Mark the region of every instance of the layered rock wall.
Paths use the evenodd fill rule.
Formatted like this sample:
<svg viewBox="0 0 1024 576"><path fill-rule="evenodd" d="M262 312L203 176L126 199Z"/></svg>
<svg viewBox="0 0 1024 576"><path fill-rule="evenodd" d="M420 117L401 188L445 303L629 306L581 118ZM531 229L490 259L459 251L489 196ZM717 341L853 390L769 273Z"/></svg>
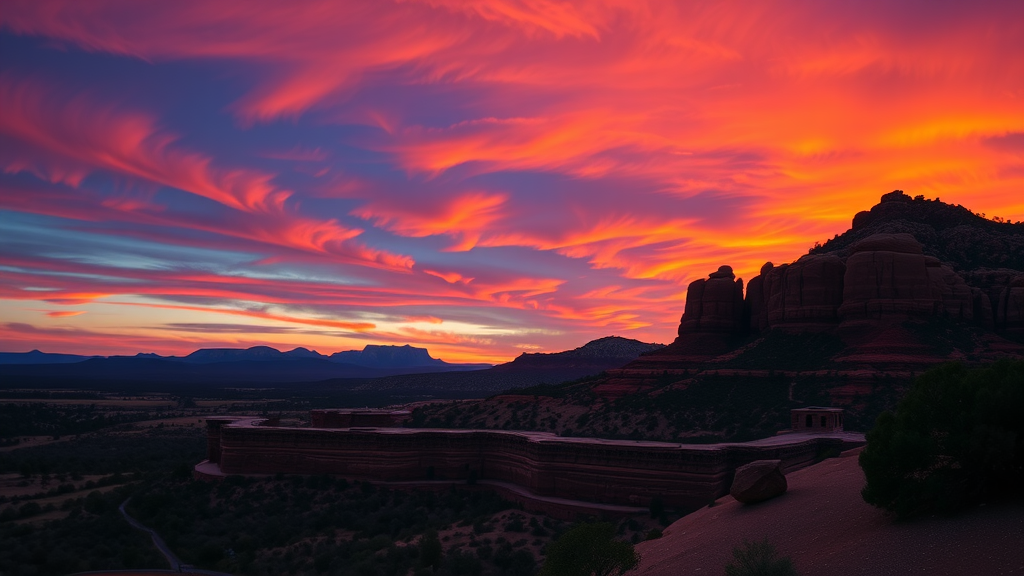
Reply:
<svg viewBox="0 0 1024 576"><path fill-rule="evenodd" d="M473 430L389 429L364 430L266 427L256 419L211 427L219 440L216 452L222 474L333 474L354 479L389 482L490 480L515 484L535 495L625 506L646 506L657 495L669 506L696 507L726 493L736 467L758 459L781 459L788 471L810 464L823 446L843 446L844 439L832 436L793 436L791 441L773 439L763 444L682 445L665 443L563 438L546 433Z"/></svg>

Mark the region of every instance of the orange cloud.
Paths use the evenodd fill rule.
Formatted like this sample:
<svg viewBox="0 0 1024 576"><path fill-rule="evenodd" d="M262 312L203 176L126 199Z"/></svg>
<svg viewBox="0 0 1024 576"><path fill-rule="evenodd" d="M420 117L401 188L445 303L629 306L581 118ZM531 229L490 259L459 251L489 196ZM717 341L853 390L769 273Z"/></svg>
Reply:
<svg viewBox="0 0 1024 576"><path fill-rule="evenodd" d="M497 221L508 216L505 205L506 195L477 192L464 194L447 201L425 198L413 205L407 204L399 205L380 201L372 202L353 211L354 215L373 222L377 225L404 236L421 237L436 235L455 236L459 241L447 249L453 251L464 251L472 249L485 231Z"/></svg>
<svg viewBox="0 0 1024 576"><path fill-rule="evenodd" d="M459 283L468 284L473 281L473 278L467 278L456 272L441 272L425 269L423 273L440 278L451 284Z"/></svg>
<svg viewBox="0 0 1024 576"><path fill-rule="evenodd" d="M523 346L560 350L617 329L653 341L672 336L687 282L728 263L748 280L766 260L787 261L849 226L849 218L895 187L1013 219L1024 218L1022 154L1024 59L1019 58L1024 12L1016 3L789 3L503 0L315 1L289 6L262 0L149 4L117 0L42 2L10 0L0 14L2 33L43 38L47 47L58 45L86 61L95 52L133 57L155 75L168 63L216 73L190 88L190 106L208 97L206 113L231 115L233 143L206 142L205 133L170 113L158 120L159 105L129 105L136 96L114 93L100 81L72 80L16 60L0 79L1 208L51 218L62 233L109 224L106 238L222 252L209 262L159 260L150 270L127 270L55 249L3 256L2 298L84 304L106 294L201 302L225 309L266 302L286 318L331 318L357 312L398 318L444 317L450 324L538 329L529 335L362 332L367 340L431 342L458 358L512 356ZM153 191L168 186L194 195L209 209L186 211ZM113 191L94 183L97 173L114 178Z"/></svg>

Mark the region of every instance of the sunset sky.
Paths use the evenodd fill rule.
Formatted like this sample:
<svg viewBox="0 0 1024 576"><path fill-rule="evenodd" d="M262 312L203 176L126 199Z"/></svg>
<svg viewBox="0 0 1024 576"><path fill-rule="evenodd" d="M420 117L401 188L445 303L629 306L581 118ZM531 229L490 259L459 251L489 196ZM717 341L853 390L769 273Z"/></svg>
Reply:
<svg viewBox="0 0 1024 576"><path fill-rule="evenodd" d="M484 0L273 2L230 0L187 2L4 0L0 19L0 350L99 354L186 353L201 347L304 346L327 353L375 344L414 344L447 361L503 362L525 352L565 350L609 334L668 344L674 338L688 283L728 263L747 281L767 261L788 262L849 226L852 216L895 188L1014 220L1024 219L1024 2L879 1L699 2Z"/></svg>

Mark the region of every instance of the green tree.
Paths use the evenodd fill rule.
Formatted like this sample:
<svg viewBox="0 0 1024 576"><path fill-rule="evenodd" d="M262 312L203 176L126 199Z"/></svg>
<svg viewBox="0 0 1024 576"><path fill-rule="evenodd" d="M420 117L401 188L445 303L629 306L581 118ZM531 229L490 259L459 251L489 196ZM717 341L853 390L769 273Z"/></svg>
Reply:
<svg viewBox="0 0 1024 576"><path fill-rule="evenodd" d="M766 538L760 541L752 542L744 540L742 545L734 548L732 552L734 560L725 566L726 576L797 576L796 572L789 557L780 558L776 549Z"/></svg>
<svg viewBox="0 0 1024 576"><path fill-rule="evenodd" d="M985 368L969 369L958 363L947 363L921 375L893 413L883 413L867 436L867 445L858 459L868 481L861 494L866 502L894 512L901 517L927 512L953 512L973 503L1014 494L1024 494L1024 361L1003 360Z"/></svg>
<svg viewBox="0 0 1024 576"><path fill-rule="evenodd" d="M583 523L569 530L548 547L546 559L539 576L609 576L616 573L621 574L637 565L640 559L631 543L614 540L615 528L611 523Z"/></svg>

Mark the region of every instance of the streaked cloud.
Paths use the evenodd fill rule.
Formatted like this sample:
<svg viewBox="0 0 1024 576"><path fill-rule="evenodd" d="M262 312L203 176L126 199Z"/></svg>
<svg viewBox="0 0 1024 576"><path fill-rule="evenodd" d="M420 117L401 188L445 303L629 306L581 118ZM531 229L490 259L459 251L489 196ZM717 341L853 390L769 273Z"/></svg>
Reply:
<svg viewBox="0 0 1024 576"><path fill-rule="evenodd" d="M51 346L77 352L185 351L200 344L310 345L327 352L374 343L413 343L453 361L506 360L525 350L562 350L611 333L653 341L671 341L688 282L728 263L748 280L765 261L789 261L848 227L850 218L896 187L1013 220L1024 219L1020 137L1024 132L1024 4L995 1L970 4L924 2L695 3L527 0L312 1L294 5L260 0L147 4L118 0L36 2L11 0L0 13L0 47L6 56L0 84L0 305L7 323L6 349Z"/></svg>

